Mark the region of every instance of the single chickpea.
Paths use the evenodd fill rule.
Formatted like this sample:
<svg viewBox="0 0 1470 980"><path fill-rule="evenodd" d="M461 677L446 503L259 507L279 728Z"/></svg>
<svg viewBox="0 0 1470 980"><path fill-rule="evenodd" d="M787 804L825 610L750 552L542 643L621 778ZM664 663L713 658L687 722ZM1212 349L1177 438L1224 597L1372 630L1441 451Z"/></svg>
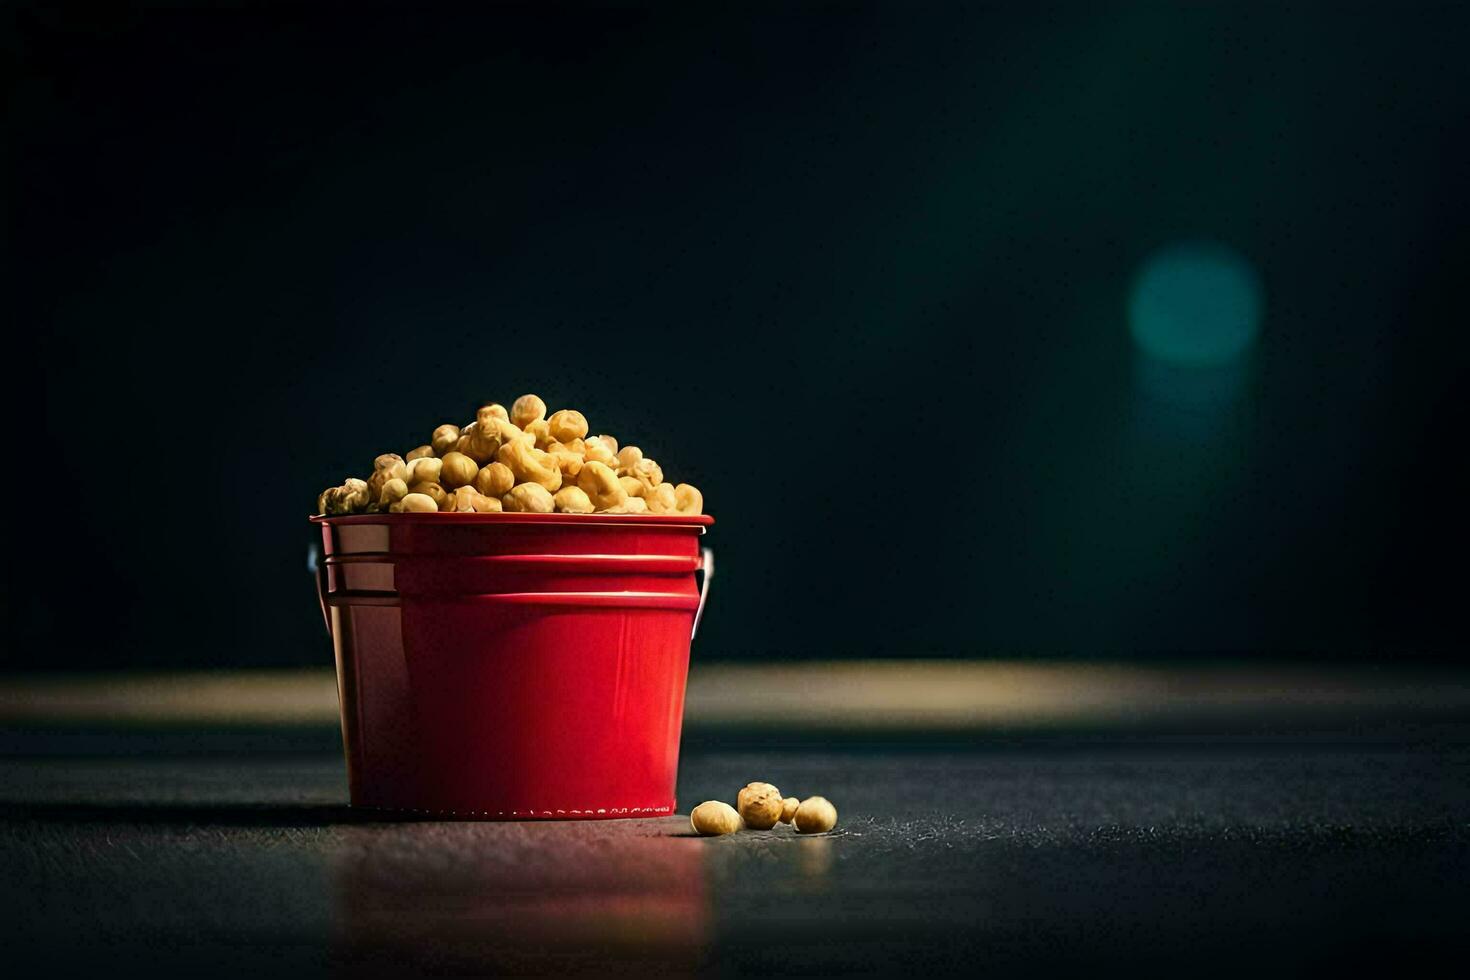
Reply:
<svg viewBox="0 0 1470 980"><path fill-rule="evenodd" d="M343 513L340 502L344 490L340 485L326 489L318 498L318 508L320 513L324 515L337 515Z"/></svg>
<svg viewBox="0 0 1470 980"><path fill-rule="evenodd" d="M648 508L645 500L641 497L629 496L626 500L623 506L624 512L630 514L644 514L648 513Z"/></svg>
<svg viewBox="0 0 1470 980"><path fill-rule="evenodd" d="M474 510L478 513L498 513L502 511L503 507L500 499L496 497L490 497L477 493L473 503Z"/></svg>
<svg viewBox="0 0 1470 980"><path fill-rule="evenodd" d="M522 439L501 446L496 459L510 468L518 483L537 483L552 493L561 487L562 480L561 468L550 455L535 448Z"/></svg>
<svg viewBox="0 0 1470 980"><path fill-rule="evenodd" d="M499 433L498 425L504 420L492 418L488 424L477 421L465 427L455 448L459 452L469 457L481 466L493 460L502 442Z"/></svg>
<svg viewBox="0 0 1470 980"><path fill-rule="evenodd" d="M383 486L391 479L407 480L407 468L403 459L396 454L382 454L374 460L374 472L367 480L370 503L375 504L381 502Z"/></svg>
<svg viewBox="0 0 1470 980"><path fill-rule="evenodd" d="M477 421L483 424L487 417L497 417L503 420L509 421L509 414L503 405L496 403L488 403L477 410Z"/></svg>
<svg viewBox="0 0 1470 980"><path fill-rule="evenodd" d="M837 810L825 797L814 796L801 801L793 816L793 825L798 833L824 833L833 829L837 822Z"/></svg>
<svg viewBox="0 0 1470 980"><path fill-rule="evenodd" d="M444 510L447 499L447 493L439 482L423 481L409 485L409 494L417 493L428 496L435 502L437 509Z"/></svg>
<svg viewBox="0 0 1470 980"><path fill-rule="evenodd" d="M577 486L587 494L597 511L603 511L615 507L620 507L625 503L627 496L612 469L604 463L589 460L582 468L578 477Z"/></svg>
<svg viewBox="0 0 1470 980"><path fill-rule="evenodd" d="M650 458L645 457L636 463L632 468L631 475L641 481L647 490L656 487L663 483L663 471L657 462Z"/></svg>
<svg viewBox="0 0 1470 980"><path fill-rule="evenodd" d="M598 462L611 468L616 466L617 457L605 443L598 437L591 437L584 440L584 456L588 462Z"/></svg>
<svg viewBox="0 0 1470 980"><path fill-rule="evenodd" d="M562 409L551 415L548 421L551 437L560 442L564 442L585 437L588 432L588 424L586 418L580 411Z"/></svg>
<svg viewBox="0 0 1470 980"><path fill-rule="evenodd" d="M574 483L584 463L583 455L565 450L549 450L548 454L556 463L562 474L562 481L564 485Z"/></svg>
<svg viewBox="0 0 1470 980"><path fill-rule="evenodd" d="M646 489L643 483L634 477L621 474L618 478L620 484L624 489L630 498L635 497L642 498L646 494Z"/></svg>
<svg viewBox="0 0 1470 980"><path fill-rule="evenodd" d="M378 501L380 506L387 507L402 500L409 491L405 480L396 477L386 481L382 487Z"/></svg>
<svg viewBox="0 0 1470 980"><path fill-rule="evenodd" d="M562 450L584 456L585 454L585 441L580 438L571 440L562 443Z"/></svg>
<svg viewBox="0 0 1470 980"><path fill-rule="evenodd" d="M733 833L742 829L742 820L738 811L721 801L707 801L695 807L691 813L690 823L693 831L702 836L718 836Z"/></svg>
<svg viewBox="0 0 1470 980"><path fill-rule="evenodd" d="M522 428L509 421L492 415L485 421L488 425L489 432L495 436L502 445L506 443L524 438L525 434Z"/></svg>
<svg viewBox="0 0 1470 980"><path fill-rule="evenodd" d="M343 485L339 503L343 513L361 513L366 511L370 501L367 482L357 478L348 478Z"/></svg>
<svg viewBox="0 0 1470 980"><path fill-rule="evenodd" d="M546 410L546 404L541 398L533 394L527 394L516 399L510 410L510 421L520 428L524 429L531 423L545 418Z"/></svg>
<svg viewBox="0 0 1470 980"><path fill-rule="evenodd" d="M460 427L450 424L444 424L435 428L431 436L431 445L436 455L441 456L454 449L461 435Z"/></svg>
<svg viewBox="0 0 1470 980"><path fill-rule="evenodd" d="M594 508L587 494L576 486L565 486L554 495L554 505L557 512L565 513L588 514L593 512Z"/></svg>
<svg viewBox="0 0 1470 980"><path fill-rule="evenodd" d="M419 458L431 457L435 454L431 445L422 445L409 451L404 458L407 463Z"/></svg>
<svg viewBox="0 0 1470 980"><path fill-rule="evenodd" d="M745 824L752 829L765 830L773 828L779 821L783 810L783 797L774 785L763 782L751 782L740 790L737 797L737 809Z"/></svg>
<svg viewBox="0 0 1470 980"><path fill-rule="evenodd" d="M544 450L553 440L550 431L549 421L542 419L533 422L527 425L524 430L527 435L531 436L535 447Z"/></svg>
<svg viewBox="0 0 1470 980"><path fill-rule="evenodd" d="M800 803L799 799L795 797L788 797L783 799L782 804L782 812L780 818L780 822L790 824L792 821Z"/></svg>
<svg viewBox="0 0 1470 980"><path fill-rule="evenodd" d="M597 438L605 445L616 455L619 451L619 443L615 438L607 434L598 434Z"/></svg>
<svg viewBox="0 0 1470 980"><path fill-rule="evenodd" d="M401 512L416 513L430 513L438 511L438 507L434 499L428 495L416 492L407 494L399 504Z"/></svg>
<svg viewBox="0 0 1470 980"><path fill-rule="evenodd" d="M667 483L663 483L646 491L643 498L646 502L649 512L655 514L671 514L677 512L677 495L674 487Z"/></svg>
<svg viewBox="0 0 1470 980"><path fill-rule="evenodd" d="M644 458L641 449L635 445L623 446L617 453L617 463L616 470L620 476L633 476L633 467Z"/></svg>
<svg viewBox="0 0 1470 980"><path fill-rule="evenodd" d="M374 472L386 469L395 470L389 478L393 476L402 478L407 474L396 471L405 467L405 460L396 453L384 453L374 459Z"/></svg>
<svg viewBox="0 0 1470 980"><path fill-rule="evenodd" d="M509 491L516 483L513 471L503 463L491 462L480 469L475 480L475 488L482 494L489 497L499 498Z"/></svg>
<svg viewBox="0 0 1470 980"><path fill-rule="evenodd" d="M415 483L426 482L435 483L439 481L443 465L442 460L436 457L420 457L407 464L407 471L406 482L412 487Z"/></svg>
<svg viewBox="0 0 1470 980"><path fill-rule="evenodd" d="M375 505L382 501L382 488L392 479L405 479L409 473L409 467L404 466L403 460L398 460L397 466L386 466L376 467L368 479L368 499L369 505Z"/></svg>
<svg viewBox="0 0 1470 980"><path fill-rule="evenodd" d="M694 516L702 514L703 500L702 493L696 488L688 484L679 484L676 488L676 509L679 514L687 516Z"/></svg>
<svg viewBox="0 0 1470 980"><path fill-rule="evenodd" d="M442 457L439 481L446 489L456 489L468 486L473 482L478 474L480 467L471 457L451 450Z"/></svg>
<svg viewBox="0 0 1470 980"><path fill-rule="evenodd" d="M471 487L461 487L448 491L444 508L444 512L473 512L473 498L477 492Z"/></svg>
<svg viewBox="0 0 1470 980"><path fill-rule="evenodd" d="M503 510L510 512L551 513L554 509L554 498L550 491L538 483L520 483L502 497Z"/></svg>

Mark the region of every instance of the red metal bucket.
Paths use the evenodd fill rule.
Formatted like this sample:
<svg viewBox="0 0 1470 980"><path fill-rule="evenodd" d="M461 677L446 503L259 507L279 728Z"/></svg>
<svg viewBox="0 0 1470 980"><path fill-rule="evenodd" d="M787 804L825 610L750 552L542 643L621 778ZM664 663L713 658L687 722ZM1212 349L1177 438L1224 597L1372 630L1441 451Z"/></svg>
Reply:
<svg viewBox="0 0 1470 980"><path fill-rule="evenodd" d="M709 516L502 514L392 514L312 518L322 531L323 555L317 574L323 610L335 649L343 734L352 804L467 819L599 819L675 813L675 783L690 643L713 568L698 544Z"/></svg>

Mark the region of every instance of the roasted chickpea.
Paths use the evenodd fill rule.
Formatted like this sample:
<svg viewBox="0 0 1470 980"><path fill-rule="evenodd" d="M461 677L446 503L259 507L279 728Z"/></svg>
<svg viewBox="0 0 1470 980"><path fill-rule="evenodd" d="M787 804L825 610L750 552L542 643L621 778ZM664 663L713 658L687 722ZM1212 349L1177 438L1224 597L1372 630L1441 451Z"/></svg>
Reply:
<svg viewBox="0 0 1470 980"><path fill-rule="evenodd" d="M751 782L739 791L737 799L737 810L747 826L753 829L764 830L773 828L779 821L783 810L783 797L774 785L762 782Z"/></svg>
<svg viewBox="0 0 1470 980"><path fill-rule="evenodd" d="M519 484L529 482L539 484L549 491L554 492L561 487L561 470L556 461L550 455L535 448L523 439L502 445L496 459L510 468Z"/></svg>
<svg viewBox="0 0 1470 980"><path fill-rule="evenodd" d="M645 492L644 496L649 512L655 514L668 514L677 512L677 495L674 487L667 483L663 483Z"/></svg>
<svg viewBox="0 0 1470 980"><path fill-rule="evenodd" d="M440 478L443 463L438 457L421 457L407 463L407 475L405 479L411 488L417 483L424 482L437 483Z"/></svg>
<svg viewBox="0 0 1470 980"><path fill-rule="evenodd" d="M499 513L503 510L501 500L495 497L488 497L482 494L477 494L473 502L474 510L479 513Z"/></svg>
<svg viewBox="0 0 1470 980"><path fill-rule="evenodd" d="M680 515L693 516L702 514L703 502L702 493L696 488L688 484L679 484L676 488L676 510Z"/></svg>
<svg viewBox="0 0 1470 980"><path fill-rule="evenodd" d="M535 447L544 450L554 441L550 433L549 421L543 419L528 424L525 428L525 433L531 437Z"/></svg>
<svg viewBox="0 0 1470 980"><path fill-rule="evenodd" d="M510 410L510 421L520 428L524 429L531 423L545 418L546 410L546 404L541 398L533 394L526 394L516 399Z"/></svg>
<svg viewBox="0 0 1470 980"><path fill-rule="evenodd" d="M515 476L509 467L502 463L492 462L483 467L476 476L474 487L482 494L489 497L499 498L509 491L515 484Z"/></svg>
<svg viewBox="0 0 1470 980"><path fill-rule="evenodd" d="M626 500L623 506L624 512L630 514L643 514L648 513L648 508L645 500L641 497L629 496Z"/></svg>
<svg viewBox="0 0 1470 980"><path fill-rule="evenodd" d="M488 427L487 431L497 439L501 445L524 438L525 434L522 429L509 421L495 416L490 416L482 422ZM481 422L477 422L477 426L481 425Z"/></svg>
<svg viewBox="0 0 1470 980"><path fill-rule="evenodd" d="M630 497L642 497L646 494L646 489L643 483L634 477L621 474L618 478L619 482Z"/></svg>
<svg viewBox="0 0 1470 980"><path fill-rule="evenodd" d="M419 458L431 457L435 454L431 445L422 445L409 451L404 458L407 463Z"/></svg>
<svg viewBox="0 0 1470 980"><path fill-rule="evenodd" d="M448 512L456 512L465 513L474 512L474 499L480 495L472 486L461 486L448 493L444 510Z"/></svg>
<svg viewBox="0 0 1470 980"><path fill-rule="evenodd" d="M461 432L460 427L450 424L444 424L435 428L431 436L431 445L436 455L441 457L453 449L460 438Z"/></svg>
<svg viewBox="0 0 1470 980"><path fill-rule="evenodd" d="M588 424L586 418L580 411L562 409L551 415L548 421L549 430L552 438L560 442L567 442L574 439L580 439L586 436L588 432Z"/></svg>
<svg viewBox="0 0 1470 980"><path fill-rule="evenodd" d="M565 450L548 450L548 455L555 461L562 474L562 481L564 485L574 483L584 463L583 455Z"/></svg>
<svg viewBox="0 0 1470 980"><path fill-rule="evenodd" d="M619 442L613 436L606 434L600 434L596 437L616 456L619 451Z"/></svg>
<svg viewBox="0 0 1470 980"><path fill-rule="evenodd" d="M440 484L436 482L425 481L412 484L408 488L410 494L416 493L428 496L435 502L437 509L444 510L447 498L446 492Z"/></svg>
<svg viewBox="0 0 1470 980"><path fill-rule="evenodd" d="M439 482L447 489L456 489L468 486L473 482L478 474L480 467L471 457L455 451L451 451L442 456Z"/></svg>
<svg viewBox="0 0 1470 980"><path fill-rule="evenodd" d="M620 507L627 501L627 496L612 469L604 463L589 460L582 468L579 474L577 484L588 496L597 511L602 511L615 507Z"/></svg>
<svg viewBox="0 0 1470 980"><path fill-rule="evenodd" d="M393 478L388 480L383 485L378 500L380 506L386 508L393 504L401 501L408 492L407 482L400 478Z"/></svg>
<svg viewBox="0 0 1470 980"><path fill-rule="evenodd" d="M365 512L370 501L367 482L357 478L348 478L343 484L341 494L338 499L338 504L341 509L342 513L360 513Z"/></svg>
<svg viewBox="0 0 1470 980"><path fill-rule="evenodd" d="M637 462L632 468L631 475L643 483L646 489L651 489L663 483L663 473L658 463L652 459L645 457Z"/></svg>
<svg viewBox="0 0 1470 980"><path fill-rule="evenodd" d="M370 502L377 503L381 500L383 486L391 479L407 480L407 468L403 459L396 454L382 454L374 460L374 472L367 480Z"/></svg>
<svg viewBox="0 0 1470 980"><path fill-rule="evenodd" d="M837 821L837 813L835 807L825 797L815 796L802 801L793 815L793 825L798 833L824 833L833 829Z"/></svg>
<svg viewBox="0 0 1470 980"><path fill-rule="evenodd" d="M643 457L641 449L635 445L625 446L618 451L616 469L620 476L633 476L633 468Z"/></svg>
<svg viewBox="0 0 1470 980"><path fill-rule="evenodd" d="M707 801L695 807L691 813L691 829L702 836L718 836L733 833L742 829L743 825L740 815L735 809L721 801Z"/></svg>
<svg viewBox="0 0 1470 980"><path fill-rule="evenodd" d="M477 421L483 424L488 417L497 417L503 420L509 421L509 414L503 405L496 403L491 403L481 407L477 412Z"/></svg>
<svg viewBox="0 0 1470 980"><path fill-rule="evenodd" d="M416 492L407 494L399 504L402 512L417 513L421 512L426 513L436 512L438 507L434 499L428 495Z"/></svg>
<svg viewBox="0 0 1470 980"><path fill-rule="evenodd" d="M611 468L616 466L617 457L606 444L598 437L591 437L584 440L584 457L589 462L598 462Z"/></svg>
<svg viewBox="0 0 1470 980"><path fill-rule="evenodd" d="M394 469L405 465L404 458L395 453L384 453L375 458L374 463L374 471L385 469ZM399 473L392 474L401 478L405 474Z"/></svg>
<svg viewBox="0 0 1470 980"><path fill-rule="evenodd" d="M477 421L465 427L455 448L459 452L469 457L482 466L494 459L495 455L502 443L498 426L504 421L493 417L487 422Z"/></svg>
<svg viewBox="0 0 1470 980"><path fill-rule="evenodd" d="M594 508L587 494L576 486L567 486L560 489L554 496L554 505L557 512L565 513L588 514L593 512Z"/></svg>
<svg viewBox="0 0 1470 980"><path fill-rule="evenodd" d="M345 513L341 501L345 489L341 486L337 486L326 489L319 498L319 510L324 515L339 515Z"/></svg>
<svg viewBox="0 0 1470 980"><path fill-rule="evenodd" d="M783 798L782 805L782 812L780 818L780 822L789 824L791 823L798 808L800 803L799 799L795 797Z"/></svg>
<svg viewBox="0 0 1470 980"><path fill-rule="evenodd" d="M543 486L536 483L520 483L502 497L503 510L511 512L550 513L554 510L554 499L552 493Z"/></svg>

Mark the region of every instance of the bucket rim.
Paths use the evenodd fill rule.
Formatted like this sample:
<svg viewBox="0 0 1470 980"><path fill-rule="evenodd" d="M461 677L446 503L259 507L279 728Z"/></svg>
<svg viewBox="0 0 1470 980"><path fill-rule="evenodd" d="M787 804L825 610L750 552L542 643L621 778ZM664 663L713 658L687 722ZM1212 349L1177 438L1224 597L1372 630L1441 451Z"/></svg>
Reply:
<svg viewBox="0 0 1470 980"><path fill-rule="evenodd" d="M641 526L663 527L680 526L706 528L714 524L712 515L587 514L506 512L485 513L438 512L420 513L333 515L309 515L309 523L321 525L343 524L352 525L386 524L391 525L478 525L511 524L585 526L591 525L636 527Z"/></svg>

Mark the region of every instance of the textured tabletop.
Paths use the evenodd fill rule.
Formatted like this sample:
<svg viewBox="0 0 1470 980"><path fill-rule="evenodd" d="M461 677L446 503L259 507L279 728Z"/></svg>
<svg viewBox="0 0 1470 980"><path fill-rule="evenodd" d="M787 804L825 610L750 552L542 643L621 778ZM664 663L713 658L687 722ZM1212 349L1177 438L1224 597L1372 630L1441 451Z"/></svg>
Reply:
<svg viewBox="0 0 1470 980"><path fill-rule="evenodd" d="M1145 972L1309 973L1368 963L1389 966L1465 948L1463 928L1470 902L1470 746L1454 741L1086 741L728 750L705 744L685 751L680 804L726 797L750 779L769 779L791 794L827 794L841 808L841 827L828 837L800 838L786 830L707 840L690 837L684 819L519 824L382 822L346 809L343 767L335 756L302 754L0 759L0 891L6 911L7 957L51 969L138 961L164 971L423 974L734 973L1032 973L1039 968L1125 966Z"/></svg>

